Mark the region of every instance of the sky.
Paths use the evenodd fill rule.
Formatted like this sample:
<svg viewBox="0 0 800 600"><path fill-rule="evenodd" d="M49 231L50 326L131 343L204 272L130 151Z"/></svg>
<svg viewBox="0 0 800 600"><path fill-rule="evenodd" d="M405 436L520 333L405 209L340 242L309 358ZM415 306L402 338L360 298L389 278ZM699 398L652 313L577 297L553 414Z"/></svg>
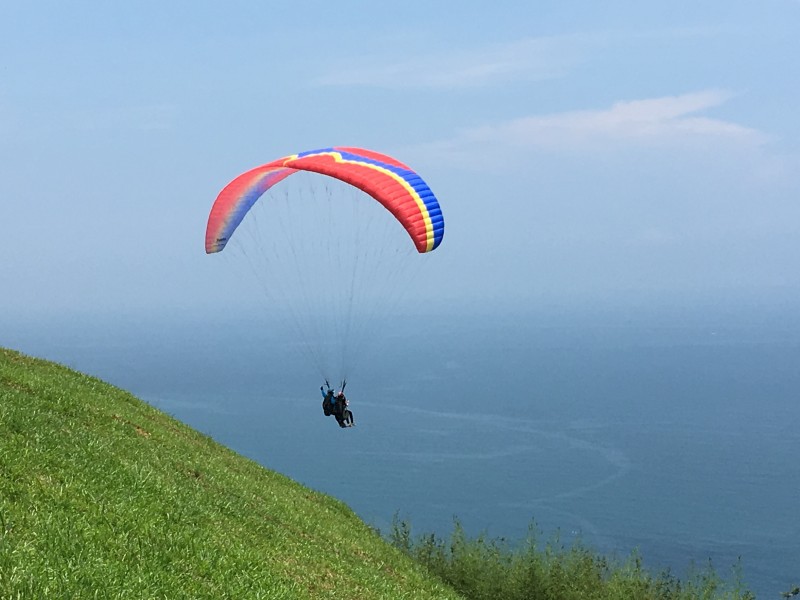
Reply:
<svg viewBox="0 0 800 600"><path fill-rule="evenodd" d="M0 270L0 306L5 317L183 311L211 314L236 310L238 286L221 262L203 252L205 222L216 193L239 172L294 152L335 145L360 146L391 154L415 168L436 192L446 217L446 238L417 284L429 307L467 311L534 309L543 306L682 306L739 303L752 309L796 309L800 303L800 80L800 4L797 0L610 2L324 2L282 3L243 1L176 3L145 1L123 3L7 1L0 3L0 222L5 230Z"/></svg>

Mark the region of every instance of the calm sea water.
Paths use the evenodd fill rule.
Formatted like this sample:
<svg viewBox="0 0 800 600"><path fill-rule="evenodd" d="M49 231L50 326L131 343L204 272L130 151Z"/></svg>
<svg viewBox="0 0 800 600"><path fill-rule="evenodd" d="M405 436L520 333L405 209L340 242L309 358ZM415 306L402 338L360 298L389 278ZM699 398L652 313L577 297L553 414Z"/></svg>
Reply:
<svg viewBox="0 0 800 600"><path fill-rule="evenodd" d="M265 322L226 323L120 318L5 324L0 343L98 376L124 388L263 465L345 501L368 523L386 531L395 513L410 522L417 533L449 534L456 516L469 532L516 539L524 537L532 521L544 541L556 534L566 543L579 539L595 549L624 557L637 548L650 568L684 574L691 563L703 566L709 561L727 578L740 556L745 582L761 597L770 598L800 582L800 327L777 314L770 319L711 318L700 315L607 320L596 317L452 317L380 332L384 340L347 386L358 426L344 431L320 412L319 377L300 360L290 338Z"/></svg>

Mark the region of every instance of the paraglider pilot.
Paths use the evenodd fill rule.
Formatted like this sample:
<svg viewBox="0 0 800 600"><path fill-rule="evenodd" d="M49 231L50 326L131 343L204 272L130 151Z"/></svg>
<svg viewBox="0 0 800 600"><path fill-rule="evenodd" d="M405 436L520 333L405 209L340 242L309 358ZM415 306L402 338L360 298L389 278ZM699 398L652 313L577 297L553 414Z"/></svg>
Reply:
<svg viewBox="0 0 800 600"><path fill-rule="evenodd" d="M349 403L344 394L343 389L337 393L335 398L335 402L337 409L337 421L341 427L350 427L354 426L353 412L348 408Z"/></svg>

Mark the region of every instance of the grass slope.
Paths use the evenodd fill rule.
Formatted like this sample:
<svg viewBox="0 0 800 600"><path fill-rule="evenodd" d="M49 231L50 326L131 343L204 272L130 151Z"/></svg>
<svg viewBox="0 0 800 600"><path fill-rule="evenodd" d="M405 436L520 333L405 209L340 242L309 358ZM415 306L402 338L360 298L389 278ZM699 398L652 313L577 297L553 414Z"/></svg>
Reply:
<svg viewBox="0 0 800 600"><path fill-rule="evenodd" d="M343 503L302 486L235 453L123 391L62 366L0 348L0 598L360 598L454 598L458 596L403 553L387 544Z"/></svg>

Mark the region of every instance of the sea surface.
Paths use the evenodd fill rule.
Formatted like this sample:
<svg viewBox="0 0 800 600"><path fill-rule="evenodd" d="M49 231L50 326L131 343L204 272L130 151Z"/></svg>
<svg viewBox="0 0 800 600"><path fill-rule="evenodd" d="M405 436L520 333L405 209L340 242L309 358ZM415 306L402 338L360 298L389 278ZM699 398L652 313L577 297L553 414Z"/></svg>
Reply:
<svg viewBox="0 0 800 600"><path fill-rule="evenodd" d="M55 317L1 323L0 344L90 373L128 390L242 454L311 487L343 500L370 525L387 532L395 515L411 524L414 533L450 534L456 517L469 533L519 540L532 528L541 541L580 542L623 560L636 550L653 572L668 568L678 577L710 563L727 580L739 564L745 585L766 599L800 583L800 324L784 315L675 313L634 315L552 314L417 316L375 332L380 341L350 378L347 389L357 426L343 431L321 413L320 376L302 360L291 335L263 319L237 320L182 315L156 316Z"/></svg>

